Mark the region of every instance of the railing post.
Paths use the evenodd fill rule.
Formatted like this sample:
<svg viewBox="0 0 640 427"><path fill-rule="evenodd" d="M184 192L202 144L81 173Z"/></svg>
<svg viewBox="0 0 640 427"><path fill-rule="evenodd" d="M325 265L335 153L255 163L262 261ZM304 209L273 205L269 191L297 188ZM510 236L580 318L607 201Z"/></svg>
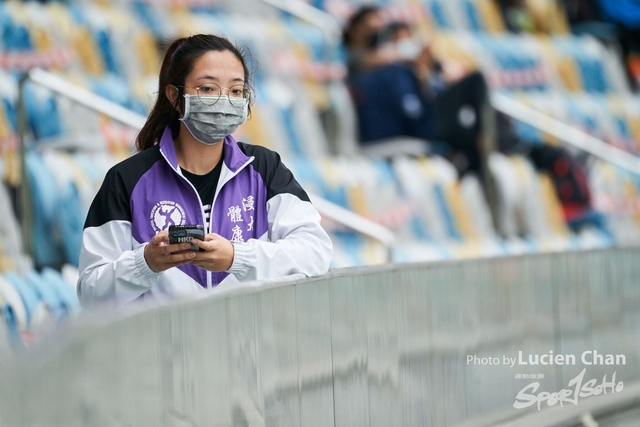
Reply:
<svg viewBox="0 0 640 427"><path fill-rule="evenodd" d="M27 145L28 121L25 97L25 89L26 83L29 78L29 74L25 73L20 76L18 87L18 149L20 173L20 182L18 188L18 193L19 207L18 212L20 221L25 253L33 255L31 241L31 228L32 210L31 195L26 163Z"/></svg>

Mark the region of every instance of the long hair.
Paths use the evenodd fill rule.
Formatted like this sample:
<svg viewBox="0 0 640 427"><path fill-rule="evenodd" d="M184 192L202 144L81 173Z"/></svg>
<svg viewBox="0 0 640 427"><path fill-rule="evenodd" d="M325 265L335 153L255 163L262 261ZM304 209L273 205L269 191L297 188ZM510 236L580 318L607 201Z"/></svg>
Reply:
<svg viewBox="0 0 640 427"><path fill-rule="evenodd" d="M200 34L175 40L167 49L164 57L159 75L158 97L143 127L136 138L136 146L139 152L150 148L158 143L167 125L176 133L179 126L179 113L176 109L184 102L181 96L177 96L175 104L166 96L166 89L168 85L173 85L179 88L180 94L187 76L193 69L195 63L201 56L210 51L231 51L243 65L245 86L251 89L251 73L248 67L250 53L246 47L238 47L231 43L227 38L208 34ZM253 98L252 94L249 100L249 112ZM254 93L250 89L250 94Z"/></svg>

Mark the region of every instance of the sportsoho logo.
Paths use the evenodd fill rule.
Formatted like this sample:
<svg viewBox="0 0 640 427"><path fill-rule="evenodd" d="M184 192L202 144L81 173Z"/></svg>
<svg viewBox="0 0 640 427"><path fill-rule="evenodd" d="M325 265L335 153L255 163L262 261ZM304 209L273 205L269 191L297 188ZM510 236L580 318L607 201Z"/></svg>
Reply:
<svg viewBox="0 0 640 427"><path fill-rule="evenodd" d="M568 387L552 392L543 391L539 392L540 382L533 382L523 388L517 395L512 407L520 409L536 405L539 411L543 403L551 407L557 405L571 404L578 405L579 399L597 395L621 392L624 387L624 382L615 380L617 372L613 372L611 378L608 382L605 374L600 383L595 379L586 379L586 368L583 368L580 373L568 382ZM576 354L554 354L552 350L546 354L535 354L524 357L523 352L519 351L517 362L518 366L531 366L576 365ZM622 354L600 354L595 350L586 350L579 357L583 365L596 366L626 365L626 356ZM517 361L514 357L510 362L512 367Z"/></svg>
<svg viewBox="0 0 640 427"><path fill-rule="evenodd" d="M150 216L150 222L155 232L163 231L172 225L183 225L185 222L185 211L178 203L171 201L161 201L156 204L151 211Z"/></svg>

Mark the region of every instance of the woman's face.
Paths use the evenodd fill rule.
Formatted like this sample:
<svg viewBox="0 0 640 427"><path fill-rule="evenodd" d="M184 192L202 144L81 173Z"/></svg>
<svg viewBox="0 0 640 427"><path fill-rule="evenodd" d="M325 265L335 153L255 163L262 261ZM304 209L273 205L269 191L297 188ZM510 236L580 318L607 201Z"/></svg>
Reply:
<svg viewBox="0 0 640 427"><path fill-rule="evenodd" d="M223 89L222 95L228 95L227 89L239 85L245 85L245 79L243 66L239 59L230 51L210 51L204 54L195 61L193 69L187 76L184 83L185 89L185 93L195 95L197 92L195 88L206 83L215 83Z"/></svg>

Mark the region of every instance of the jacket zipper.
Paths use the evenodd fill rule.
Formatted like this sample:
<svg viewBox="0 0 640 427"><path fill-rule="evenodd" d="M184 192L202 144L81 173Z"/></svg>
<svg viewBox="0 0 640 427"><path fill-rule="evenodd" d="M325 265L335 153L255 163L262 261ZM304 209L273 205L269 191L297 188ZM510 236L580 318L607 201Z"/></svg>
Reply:
<svg viewBox="0 0 640 427"><path fill-rule="evenodd" d="M205 234L211 233L211 229L214 209L215 202L224 185L236 176L256 158L252 155L247 161L234 172L229 175L222 183L219 182L215 192L211 207L211 211L209 224ZM178 176L180 176L183 180L187 182L194 192L198 200L200 207L200 213L203 224L206 223L202 201L197 191L191 182L185 177L175 168L173 166L166 157L164 153L160 150L162 155L165 160ZM212 272L207 271L206 278L207 276L207 289L211 289L212 285ZM219 160L223 162L223 166L226 166L223 157Z"/></svg>
<svg viewBox="0 0 640 427"><path fill-rule="evenodd" d="M218 183L211 206L211 211L209 225L209 233L211 233L212 222L215 204L218 196L225 184L227 183L236 176L246 167L253 162L254 158L252 155L248 160L233 173L226 177L224 181ZM207 289L210 289L212 286L212 273L208 271L207 274ZM223 161L223 166L227 167L224 163L224 159L220 159Z"/></svg>

